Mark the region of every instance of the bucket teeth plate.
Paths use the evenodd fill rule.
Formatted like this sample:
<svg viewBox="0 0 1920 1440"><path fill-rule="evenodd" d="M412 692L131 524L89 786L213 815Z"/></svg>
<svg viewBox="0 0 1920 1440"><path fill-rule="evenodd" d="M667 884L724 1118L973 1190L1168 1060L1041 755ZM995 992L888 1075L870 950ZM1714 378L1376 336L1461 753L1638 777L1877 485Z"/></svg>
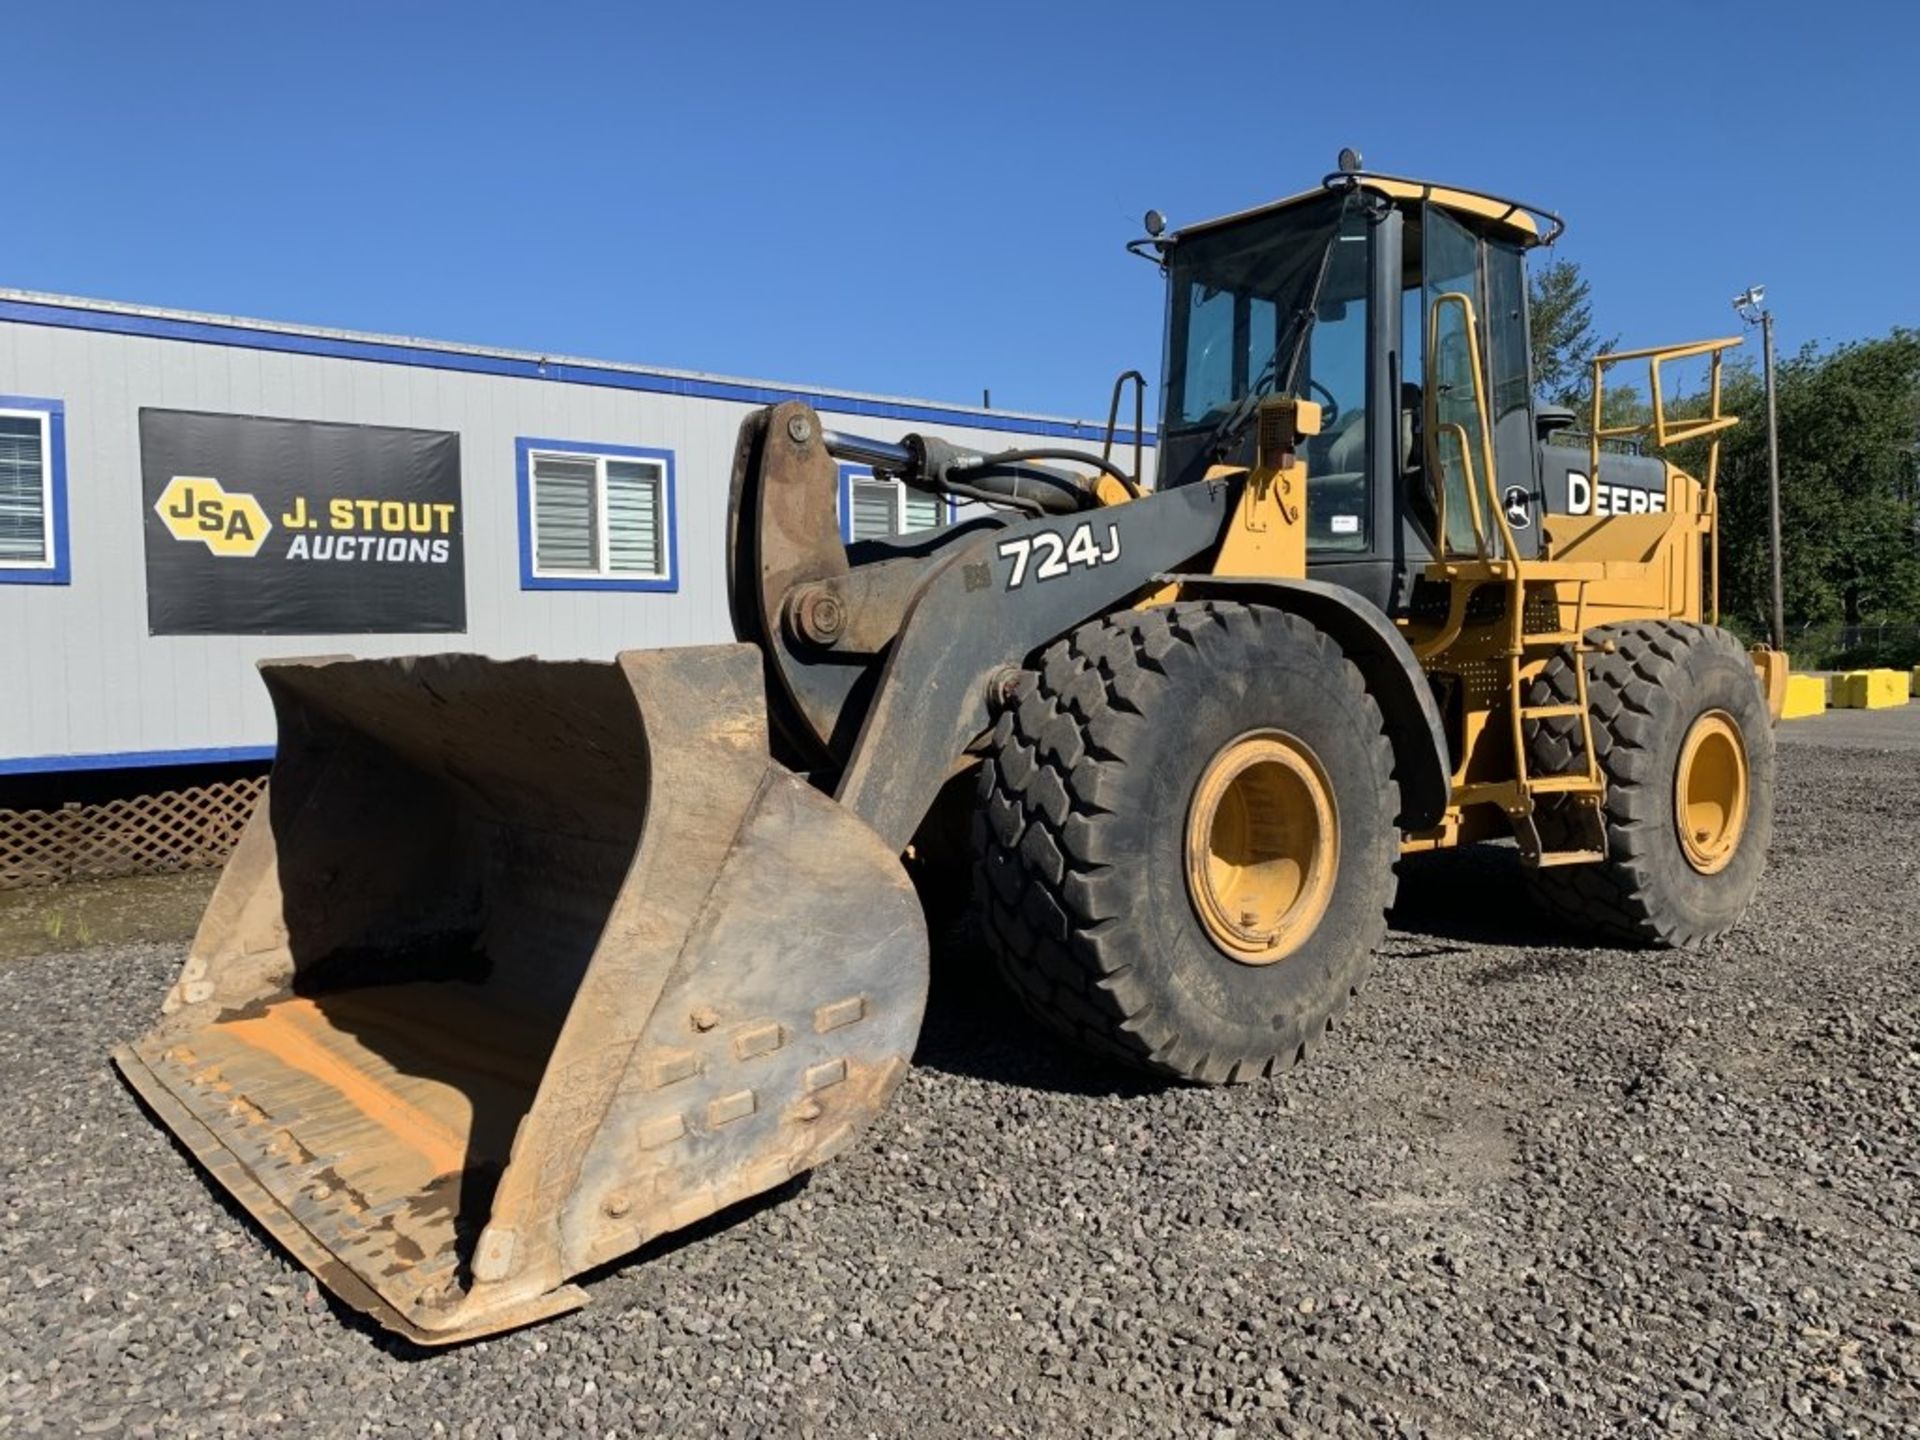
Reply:
<svg viewBox="0 0 1920 1440"><path fill-rule="evenodd" d="M925 924L898 860L860 820L768 758L758 652L734 646L626 654L604 665L446 658L266 666L281 729L274 779L218 889L158 1028L114 1056L126 1078L210 1173L341 1299L421 1344L460 1340L537 1320L585 1300L566 1279L818 1165L879 1111L906 1069L926 996Z"/></svg>

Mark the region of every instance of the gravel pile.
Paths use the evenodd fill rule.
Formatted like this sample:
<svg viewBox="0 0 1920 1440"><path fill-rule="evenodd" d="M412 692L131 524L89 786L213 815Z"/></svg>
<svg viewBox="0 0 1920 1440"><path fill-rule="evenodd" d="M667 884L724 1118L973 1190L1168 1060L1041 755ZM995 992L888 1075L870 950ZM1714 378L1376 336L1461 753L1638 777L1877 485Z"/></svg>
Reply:
<svg viewBox="0 0 1920 1440"><path fill-rule="evenodd" d="M791 1190L589 1280L590 1307L537 1329L439 1354L413 1352L339 1311L147 1121L105 1063L109 1047L147 1026L182 947L120 945L0 967L0 1435L915 1435L1920 1435L1920 942L1920 756L1797 746L1782 751L1783 790L1770 886L1745 926L1707 953L1660 956L1580 948L1528 912L1510 852L1441 856L1409 866L1387 957L1337 1043L1285 1081L1226 1091L1155 1088L1073 1060L1017 1016L961 946L943 957L920 1066L862 1147Z"/></svg>

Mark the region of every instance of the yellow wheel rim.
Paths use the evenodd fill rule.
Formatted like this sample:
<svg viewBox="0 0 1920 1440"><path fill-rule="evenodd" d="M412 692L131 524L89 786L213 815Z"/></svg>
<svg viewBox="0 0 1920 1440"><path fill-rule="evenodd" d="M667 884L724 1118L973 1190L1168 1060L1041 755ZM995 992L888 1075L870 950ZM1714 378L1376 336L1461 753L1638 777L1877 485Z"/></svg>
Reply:
<svg viewBox="0 0 1920 1440"><path fill-rule="evenodd" d="M1683 743L1675 780L1675 818L1683 850L1690 865L1700 874L1714 874L1728 866L1737 851L1749 810L1749 777L1745 739L1735 719L1723 710L1704 712L1691 727Z"/></svg>
<svg viewBox="0 0 1920 1440"><path fill-rule="evenodd" d="M1249 965L1267 965L1285 958L1314 933L1328 906L1338 863L1338 817L1331 787L1314 754L1296 738L1273 729L1242 734L1212 759L1196 786L1189 812L1185 845L1187 881L1195 910L1211 938L1228 957Z"/></svg>

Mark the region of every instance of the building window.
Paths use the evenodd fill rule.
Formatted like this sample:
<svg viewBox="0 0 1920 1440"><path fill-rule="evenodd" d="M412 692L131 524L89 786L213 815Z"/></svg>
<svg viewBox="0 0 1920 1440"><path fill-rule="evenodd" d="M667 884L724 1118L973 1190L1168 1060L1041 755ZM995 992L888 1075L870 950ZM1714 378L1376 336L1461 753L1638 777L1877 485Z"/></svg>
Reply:
<svg viewBox="0 0 1920 1440"><path fill-rule="evenodd" d="M842 539L850 541L896 536L940 526L952 520L952 507L942 499L910 488L895 479L879 479L863 467L841 466L839 508Z"/></svg>
<svg viewBox="0 0 1920 1440"><path fill-rule="evenodd" d="M0 395L0 583L68 583L64 408L60 401Z"/></svg>
<svg viewBox="0 0 1920 1440"><path fill-rule="evenodd" d="M669 451L612 445L521 438L516 442L521 531L522 589L677 590L674 560L673 457Z"/></svg>

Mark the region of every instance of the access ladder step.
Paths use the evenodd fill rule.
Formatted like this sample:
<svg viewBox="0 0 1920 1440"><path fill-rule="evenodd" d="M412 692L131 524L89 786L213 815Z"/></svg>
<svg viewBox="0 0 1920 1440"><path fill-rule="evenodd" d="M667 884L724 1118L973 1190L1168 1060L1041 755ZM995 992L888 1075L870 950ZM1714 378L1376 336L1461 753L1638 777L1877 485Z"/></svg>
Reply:
<svg viewBox="0 0 1920 1440"><path fill-rule="evenodd" d="M1538 706L1522 706L1520 712L1523 719L1568 718L1581 716L1587 708L1575 703L1566 703Z"/></svg>
<svg viewBox="0 0 1920 1440"><path fill-rule="evenodd" d="M1542 631L1538 632L1525 632L1521 638L1529 645L1582 645L1585 637L1583 632L1573 631Z"/></svg>
<svg viewBox="0 0 1920 1440"><path fill-rule="evenodd" d="M1602 862L1608 858L1606 851L1598 849L1543 851L1534 857L1533 862L1536 867L1543 868Z"/></svg>
<svg viewBox="0 0 1920 1440"><path fill-rule="evenodd" d="M1527 789L1532 795L1555 794L1602 793L1605 784L1599 777L1583 774L1557 774L1530 778L1527 782Z"/></svg>

